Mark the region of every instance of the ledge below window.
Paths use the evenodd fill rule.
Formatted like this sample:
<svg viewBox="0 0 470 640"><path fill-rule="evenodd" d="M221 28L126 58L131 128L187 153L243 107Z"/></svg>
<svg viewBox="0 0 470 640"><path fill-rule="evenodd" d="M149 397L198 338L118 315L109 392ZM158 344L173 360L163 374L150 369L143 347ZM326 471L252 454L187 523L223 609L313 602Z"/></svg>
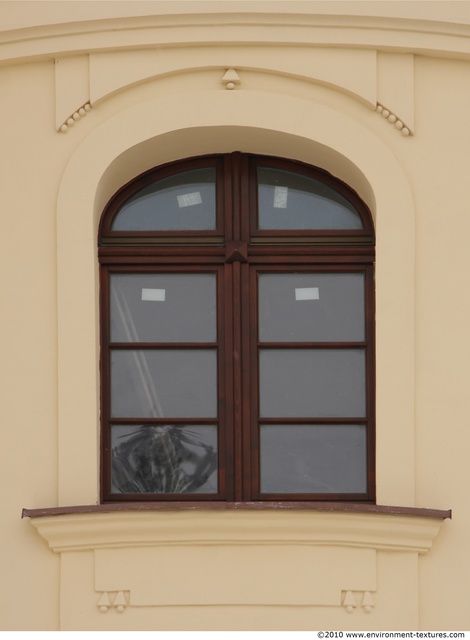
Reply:
<svg viewBox="0 0 470 640"><path fill-rule="evenodd" d="M78 506L23 510L23 517L30 517L32 524L54 552L154 545L286 545L327 545L424 553L429 550L445 519L451 518L451 511L405 507L339 503L224 503L208 503L206 509L186 503L118 503L113 504Z"/></svg>

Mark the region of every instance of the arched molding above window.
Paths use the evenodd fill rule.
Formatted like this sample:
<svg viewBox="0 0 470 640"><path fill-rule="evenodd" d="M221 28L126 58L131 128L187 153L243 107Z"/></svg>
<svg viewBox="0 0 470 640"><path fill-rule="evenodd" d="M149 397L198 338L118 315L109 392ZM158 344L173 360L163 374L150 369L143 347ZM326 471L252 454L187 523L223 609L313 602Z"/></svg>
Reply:
<svg viewBox="0 0 470 640"><path fill-rule="evenodd" d="M61 57L55 60L56 130L65 133L85 116L89 110L123 92L131 90L145 82L155 82L161 92L161 80L174 77L184 86L203 73L207 74L200 82L202 88L240 90L256 87L262 89L269 82L282 83L287 91L289 80L300 80L310 85L322 86L347 96L371 111L380 106L394 117L410 135L414 129L414 55L409 53L384 53L377 50L315 47L286 47L281 58L275 55L275 46L247 46L229 52L223 47L197 48L185 53L184 58L180 49L171 49L163 52L153 49L94 53L71 57Z"/></svg>
<svg viewBox="0 0 470 640"><path fill-rule="evenodd" d="M369 206L375 218L377 245L377 502L414 506L414 357L414 277L414 214L410 185L394 154L368 129L346 114L293 97L277 96L275 102L267 93L223 91L209 96L204 92L168 96L140 103L114 116L91 132L74 151L61 180L57 213L58 252L59 386L59 505L93 503L98 498L98 458L99 406L98 362L99 354L96 241L99 218L106 202L119 187L151 167L185 157L238 150L287 157L322 167L354 188ZM400 475L395 473L400 459Z"/></svg>

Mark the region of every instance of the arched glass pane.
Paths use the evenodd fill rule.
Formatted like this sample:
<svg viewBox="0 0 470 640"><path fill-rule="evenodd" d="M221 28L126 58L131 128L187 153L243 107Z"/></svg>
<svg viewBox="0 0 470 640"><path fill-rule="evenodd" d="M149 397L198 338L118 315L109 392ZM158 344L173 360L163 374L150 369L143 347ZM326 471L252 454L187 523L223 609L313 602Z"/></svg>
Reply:
<svg viewBox="0 0 470 640"><path fill-rule="evenodd" d="M260 230L359 230L363 229L361 217L352 204L337 192L320 181L291 172L277 169L260 167L258 171L258 224Z"/></svg>
<svg viewBox="0 0 470 640"><path fill-rule="evenodd" d="M154 182L136 192L121 208L112 223L111 231L172 231L195 230L215 230L216 224L215 169L210 167L185 172Z"/></svg>

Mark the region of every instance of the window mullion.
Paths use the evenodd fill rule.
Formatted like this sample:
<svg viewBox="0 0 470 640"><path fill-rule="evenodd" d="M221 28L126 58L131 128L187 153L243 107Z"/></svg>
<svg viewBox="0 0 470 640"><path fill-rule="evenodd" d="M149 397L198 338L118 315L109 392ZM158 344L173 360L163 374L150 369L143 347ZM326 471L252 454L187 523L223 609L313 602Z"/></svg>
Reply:
<svg viewBox="0 0 470 640"><path fill-rule="evenodd" d="M233 340L232 344L233 362L233 399L234 443L234 461L235 465L234 474L234 497L235 501L243 501L243 470L242 459L243 443L242 426L243 418L242 395L242 337L241 314L241 262L234 262L231 268L232 274L233 298Z"/></svg>

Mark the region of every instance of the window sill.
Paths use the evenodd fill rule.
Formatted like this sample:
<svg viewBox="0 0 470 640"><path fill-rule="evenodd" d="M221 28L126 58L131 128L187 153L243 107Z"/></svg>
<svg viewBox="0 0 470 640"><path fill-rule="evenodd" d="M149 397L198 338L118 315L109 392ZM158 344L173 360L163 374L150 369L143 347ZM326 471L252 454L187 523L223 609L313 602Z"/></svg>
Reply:
<svg viewBox="0 0 470 640"><path fill-rule="evenodd" d="M340 503L209 503L205 505L184 503L118 503L114 504L78 506L23 510L23 517L30 517L32 524L54 552L154 545L239 545L243 544L266 545L280 544L329 545L415 552L422 554L428 552L445 519L451 518L451 511L404 507Z"/></svg>

